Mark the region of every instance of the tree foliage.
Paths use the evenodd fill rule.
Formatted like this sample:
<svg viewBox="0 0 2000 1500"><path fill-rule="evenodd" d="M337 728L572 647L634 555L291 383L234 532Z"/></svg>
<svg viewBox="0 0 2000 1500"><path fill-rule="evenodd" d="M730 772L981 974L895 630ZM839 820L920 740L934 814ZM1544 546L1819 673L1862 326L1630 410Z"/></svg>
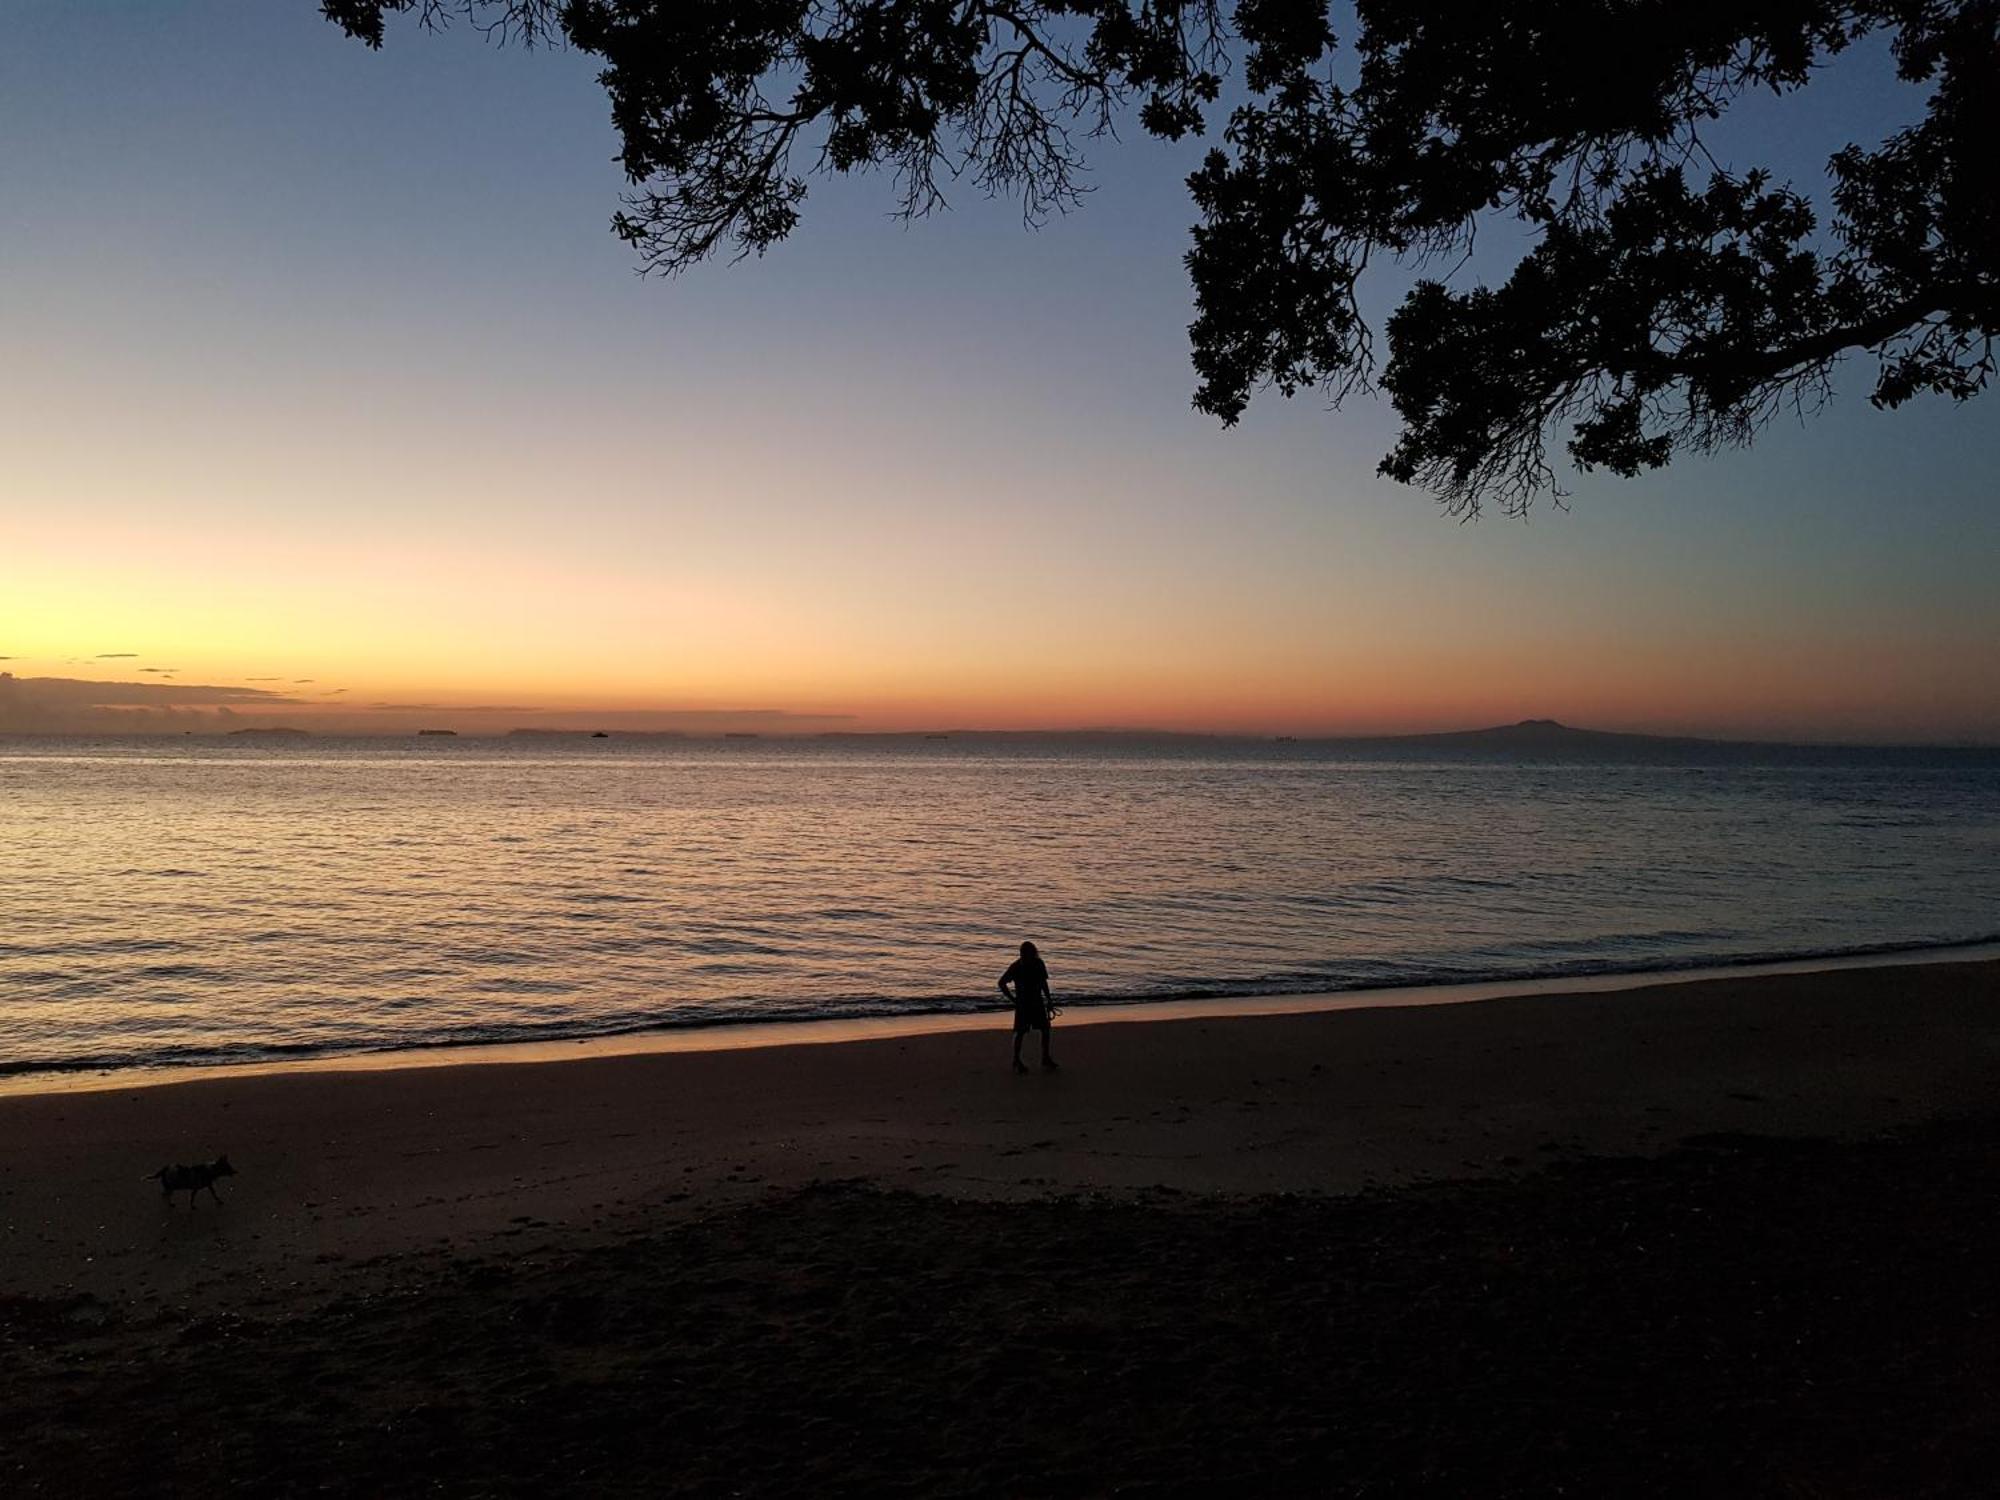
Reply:
<svg viewBox="0 0 2000 1500"><path fill-rule="evenodd" d="M1127 119L1168 140L1222 129L1192 177L1195 406L1233 423L1258 390L1385 391L1404 423L1382 472L1432 489L1457 511L1519 510L1557 486L1549 444L1563 441L1574 464L1632 476L1680 452L1747 442L1776 412L1817 407L1839 358L1860 351L1875 361L1874 403L1892 408L1925 391L1966 400L1992 379L2000 280L2000 0L1357 0L1339 19L1319 0L384 0L323 0L325 15L371 46L382 45L387 13L412 12L432 26L457 18L529 42L562 42L599 57L633 190L612 223L648 270L675 272L720 252L761 253L796 226L812 172L890 168L905 216L930 213L955 181L1018 197L1031 223L1079 201L1084 144ZM1885 36L1918 118L1883 141L1851 143L1828 161L1825 207L1767 170L1717 161L1703 133L1746 93L1802 91L1841 53ZM1528 248L1493 285L1467 274L1481 224L1512 218ZM1361 302L1367 273L1395 263L1418 278L1377 339Z"/></svg>

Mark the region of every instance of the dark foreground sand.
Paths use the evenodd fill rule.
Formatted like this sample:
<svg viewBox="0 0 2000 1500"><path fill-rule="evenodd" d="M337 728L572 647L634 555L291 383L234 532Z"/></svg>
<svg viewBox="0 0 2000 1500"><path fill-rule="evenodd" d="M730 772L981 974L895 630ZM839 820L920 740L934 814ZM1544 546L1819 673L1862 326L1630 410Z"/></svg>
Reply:
<svg viewBox="0 0 2000 1500"><path fill-rule="evenodd" d="M1074 1028L1059 1076L1010 1076L1003 1033L525 1065L237 1077L123 1091L0 1099L0 1492L80 1494L225 1488L270 1492L1112 1493L1953 1495L1990 1493L2000 1450L2000 963L1840 971L1435 1008ZM226 1149L240 1168L221 1206L165 1208L141 1173Z"/></svg>

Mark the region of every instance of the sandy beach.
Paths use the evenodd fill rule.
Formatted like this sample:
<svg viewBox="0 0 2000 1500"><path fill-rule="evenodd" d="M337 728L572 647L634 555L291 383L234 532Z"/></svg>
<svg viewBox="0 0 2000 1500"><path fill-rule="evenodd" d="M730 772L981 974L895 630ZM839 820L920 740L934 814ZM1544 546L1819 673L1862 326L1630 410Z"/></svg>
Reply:
<svg viewBox="0 0 2000 1500"><path fill-rule="evenodd" d="M8 1345L6 1486L22 1494L206 1484L272 1490L488 1492L538 1488L759 1493L1204 1493L1235 1482L1314 1493L1536 1493L1567 1475L1656 1493L1703 1481L1769 1494L1949 1493L1999 1435L1989 1340L1960 1338L1995 1297L1965 1285L1995 1219L1993 1103L2000 1080L2000 962L1836 970L1426 1007L1080 1026L1058 1031L1061 1073L1012 1076L1002 1016L990 1032L527 1064L276 1073L0 1099L0 1335ZM1550 1360L1584 1299L1580 1338L1627 1381L1592 1418ZM165 1205L145 1172L227 1151L238 1171L216 1203ZM1859 1411L1879 1412L1884 1470L1842 1458ZM1791 1287L1814 1287L1809 1306L1758 1302L1779 1253ZM1860 1359L1901 1373L1878 1390L1851 1386ZM1871 1298L1925 1303L1853 1328ZM1728 1288L1730 1307L1659 1302Z"/></svg>

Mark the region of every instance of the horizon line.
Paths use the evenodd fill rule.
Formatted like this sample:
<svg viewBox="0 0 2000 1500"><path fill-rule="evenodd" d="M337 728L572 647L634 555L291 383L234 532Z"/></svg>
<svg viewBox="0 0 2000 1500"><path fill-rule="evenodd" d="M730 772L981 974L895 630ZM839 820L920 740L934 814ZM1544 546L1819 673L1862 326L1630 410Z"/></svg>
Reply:
<svg viewBox="0 0 2000 1500"><path fill-rule="evenodd" d="M1729 748L1833 750L2000 751L2000 740L1769 739L1644 731L1605 730L1565 724L1551 718L1530 719L1444 730L1350 733L1175 729L1112 725L1002 729L951 727L900 729L653 729L552 726L513 726L503 729L424 728L371 730L303 727L295 725L248 725L231 728L135 728L123 731L0 729L0 738L45 739L209 739L281 737L355 739L459 738L474 739L588 738L716 741L769 740L796 742L832 740L1062 739L1105 739L1196 740L1259 744L1354 745L1463 740L1526 731L1576 737L1578 742L1634 741ZM730 711L712 711L719 719Z"/></svg>

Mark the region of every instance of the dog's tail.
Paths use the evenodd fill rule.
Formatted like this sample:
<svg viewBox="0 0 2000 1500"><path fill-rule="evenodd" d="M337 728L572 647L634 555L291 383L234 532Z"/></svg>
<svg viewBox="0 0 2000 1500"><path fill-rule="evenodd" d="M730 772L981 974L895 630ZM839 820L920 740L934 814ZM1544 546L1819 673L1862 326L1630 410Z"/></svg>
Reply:
<svg viewBox="0 0 2000 1500"><path fill-rule="evenodd" d="M143 1181L154 1181L163 1179L169 1169L164 1166L152 1173L146 1175L139 1180Z"/></svg>

